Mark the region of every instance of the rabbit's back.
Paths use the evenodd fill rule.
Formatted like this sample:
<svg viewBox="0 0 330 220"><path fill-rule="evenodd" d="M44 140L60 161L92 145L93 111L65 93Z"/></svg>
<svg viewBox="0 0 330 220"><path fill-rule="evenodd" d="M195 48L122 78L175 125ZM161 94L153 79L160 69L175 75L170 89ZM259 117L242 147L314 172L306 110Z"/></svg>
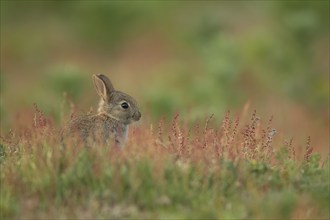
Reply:
<svg viewBox="0 0 330 220"><path fill-rule="evenodd" d="M64 131L64 135L69 137L78 138L82 140L86 143L91 141L103 144L120 144L124 143L127 137L128 130L128 126L122 123L121 123L114 119L105 115L90 115L79 117L72 119L66 127Z"/></svg>

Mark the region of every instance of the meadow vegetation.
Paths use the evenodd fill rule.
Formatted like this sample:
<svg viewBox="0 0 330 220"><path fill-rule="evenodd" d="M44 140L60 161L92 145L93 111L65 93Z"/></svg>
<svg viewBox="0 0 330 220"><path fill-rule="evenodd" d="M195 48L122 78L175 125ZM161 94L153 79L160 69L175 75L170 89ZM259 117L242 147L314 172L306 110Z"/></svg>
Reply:
<svg viewBox="0 0 330 220"><path fill-rule="evenodd" d="M262 121L255 110L250 117L240 118L247 113L233 117L228 110L221 123L214 120L212 116L208 117L202 122L188 122L176 114L170 122L160 120L158 124L145 124L131 128L129 140L124 149L117 149L112 146L101 146L97 145L87 148L82 145L67 145L64 149L58 141L58 128L54 127L53 118L45 116L35 105L35 110L25 125L1 138L1 193L0 206L2 219L19 218L173 218L199 219L212 218L222 219L263 218L324 219L329 218L329 193L329 158L321 158L319 154L313 151L311 140L307 138L303 148L298 148L293 140L275 140L276 131L272 126L272 118Z"/></svg>
<svg viewBox="0 0 330 220"><path fill-rule="evenodd" d="M229 219L329 219L329 93L329 1L312 0L308 1L1 1L0 61L0 165L1 169L0 206L0 219L27 218L35 219L56 218L174 218L197 219L206 218ZM98 96L94 90L90 75L103 72L110 78L117 89L133 96L141 106L142 120L131 127L127 144L122 150L96 145L91 147L69 144L64 149L58 139L58 133L73 114L84 114L97 108Z"/></svg>

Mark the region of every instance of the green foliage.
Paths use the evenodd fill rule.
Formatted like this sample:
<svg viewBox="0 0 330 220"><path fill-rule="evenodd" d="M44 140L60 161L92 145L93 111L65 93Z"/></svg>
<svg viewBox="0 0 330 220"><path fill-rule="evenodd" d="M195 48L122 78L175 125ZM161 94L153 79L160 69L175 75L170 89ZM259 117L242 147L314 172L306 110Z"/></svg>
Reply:
<svg viewBox="0 0 330 220"><path fill-rule="evenodd" d="M2 73L4 72L0 71L0 95L1 93L0 102L0 119L1 121L5 120L6 112L5 113L4 103L2 95L3 95L6 89L6 76Z"/></svg>
<svg viewBox="0 0 330 220"><path fill-rule="evenodd" d="M316 209L320 209L319 216L327 216L325 210L329 200L329 195L324 193L329 185L327 169L320 168L317 156L311 156L311 162L300 165L296 161L292 164L295 169L286 169L289 159L284 157L280 158L278 166L272 167L263 162L251 161L241 161L237 163L221 159L217 162L220 167L211 167L205 164L180 161L175 162L169 158L162 162L163 169L156 172L156 167L160 165L156 160L143 156L135 159L127 158L116 162L114 158L104 158L108 153L106 149L82 149L74 156L68 152L57 158L56 151L53 147L44 145L41 155L37 151L29 157L23 160L17 161L13 158L4 158L7 162L1 164L2 173L1 177L2 185L1 202L2 218L18 218L25 214L19 211L21 204L28 197L38 198L40 203L39 208L52 206L55 210L64 210L68 204L72 211L64 215L70 217L78 216L79 207L84 207L89 214L95 217L128 217L137 218L141 217L150 218L172 217L177 218L265 218L269 217L278 218L291 218L299 201L307 199L308 204ZM15 167L17 171L11 174L11 180L8 180L8 172ZM20 184L19 192L9 184Z"/></svg>
<svg viewBox="0 0 330 220"><path fill-rule="evenodd" d="M97 66L108 66L102 62L115 61L124 53L124 66L129 68L131 59L141 61L139 57L143 57L153 64L153 55L159 53L162 58L155 69L146 69L154 75L135 74L143 84L138 86L139 95L145 98L144 102L149 104L148 108L154 118L164 115L168 116L177 111L188 113L190 118L195 119L209 113L222 112L241 106L249 99L262 106L265 101L284 96L309 107L318 115L327 115L329 94L327 49L329 34L329 1L294 1L250 2L239 4L232 2L185 3L181 2L130 2L110 1L90 2L86 1L68 2L15 2L7 1L1 2L1 25L4 31L4 51L14 57L12 62L19 60L21 64L31 67L33 73L36 66L50 66L73 62L72 57L78 58L79 63L89 61L93 69ZM80 95L85 86L79 70L60 68L47 76L49 86L57 95L67 91L78 101L84 99ZM156 48L148 41L155 38ZM66 61L57 61L63 55ZM66 56L67 50L71 51L70 56ZM136 44L141 50L135 51ZM81 53L85 53L81 61ZM56 59L49 55L53 53Z"/></svg>
<svg viewBox="0 0 330 220"><path fill-rule="evenodd" d="M0 164L3 163L4 160L6 156L5 147L4 145L0 144Z"/></svg>
<svg viewBox="0 0 330 220"><path fill-rule="evenodd" d="M62 98L64 92L66 92L75 100L82 96L83 92L84 90L85 92L86 85L90 80L87 75L83 73L79 70L76 68L72 66L65 66L67 67L62 67L56 68L48 73L45 77L45 82L47 82L47 87L53 90L54 92L57 96L58 97Z"/></svg>
<svg viewBox="0 0 330 220"><path fill-rule="evenodd" d="M3 219L11 217L17 215L19 212L19 208L18 201L14 199L13 195L12 195L11 191L3 189L3 187L1 187L0 191L1 195L0 204L0 217Z"/></svg>
<svg viewBox="0 0 330 220"><path fill-rule="evenodd" d="M196 11L199 17L195 23L190 20L184 23L173 24L183 26L181 40L190 47L199 63L190 62L185 60L181 61L191 73L188 75L179 69L173 68L170 75L175 75L171 81L164 81L156 82L148 91L148 95L152 91L160 97L158 103L151 99L152 109L162 108L163 100L173 99L173 96L180 97L178 102L167 102L166 109L176 109L180 111L193 103L195 112L210 112L225 111L225 107L230 108L235 108L251 97L263 100L278 94L289 97L307 105L316 112L324 113L322 109L327 109L326 103L329 98L329 90L328 79L325 73L327 70L326 65L320 68L316 63L320 62L314 59L316 42L322 42L328 37L324 30L328 29L328 25L321 18L327 15L320 5L324 3L308 4L300 9L290 8L283 3L278 1L278 9L264 8L269 14L274 16L273 26L256 25L251 27L250 31L245 31L242 36L232 34L229 26L234 24L216 17L213 13L205 14ZM198 117L194 111L189 113ZM167 85L165 91L163 88L163 84ZM168 92L169 88L176 92ZM284 7L286 12L280 12ZM212 102L212 108L208 107Z"/></svg>

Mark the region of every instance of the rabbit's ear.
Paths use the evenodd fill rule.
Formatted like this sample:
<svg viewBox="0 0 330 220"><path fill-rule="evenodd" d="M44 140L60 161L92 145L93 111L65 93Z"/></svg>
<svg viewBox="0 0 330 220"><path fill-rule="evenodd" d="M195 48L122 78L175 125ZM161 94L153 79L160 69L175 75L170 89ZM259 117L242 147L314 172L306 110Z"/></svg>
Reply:
<svg viewBox="0 0 330 220"><path fill-rule="evenodd" d="M109 78L102 74L94 74L93 76L93 80L96 90L99 95L103 100L107 100L108 97L110 97L111 93L115 91L113 86Z"/></svg>

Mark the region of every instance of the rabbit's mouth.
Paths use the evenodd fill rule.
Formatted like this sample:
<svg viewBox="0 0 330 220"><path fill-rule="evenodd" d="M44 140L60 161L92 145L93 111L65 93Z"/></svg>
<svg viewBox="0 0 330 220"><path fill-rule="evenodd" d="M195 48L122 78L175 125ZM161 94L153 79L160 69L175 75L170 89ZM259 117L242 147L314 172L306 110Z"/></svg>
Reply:
<svg viewBox="0 0 330 220"><path fill-rule="evenodd" d="M127 116L119 121L123 122L122 123L126 124L130 124L137 121L141 118L141 114L140 112L136 112L131 115Z"/></svg>

